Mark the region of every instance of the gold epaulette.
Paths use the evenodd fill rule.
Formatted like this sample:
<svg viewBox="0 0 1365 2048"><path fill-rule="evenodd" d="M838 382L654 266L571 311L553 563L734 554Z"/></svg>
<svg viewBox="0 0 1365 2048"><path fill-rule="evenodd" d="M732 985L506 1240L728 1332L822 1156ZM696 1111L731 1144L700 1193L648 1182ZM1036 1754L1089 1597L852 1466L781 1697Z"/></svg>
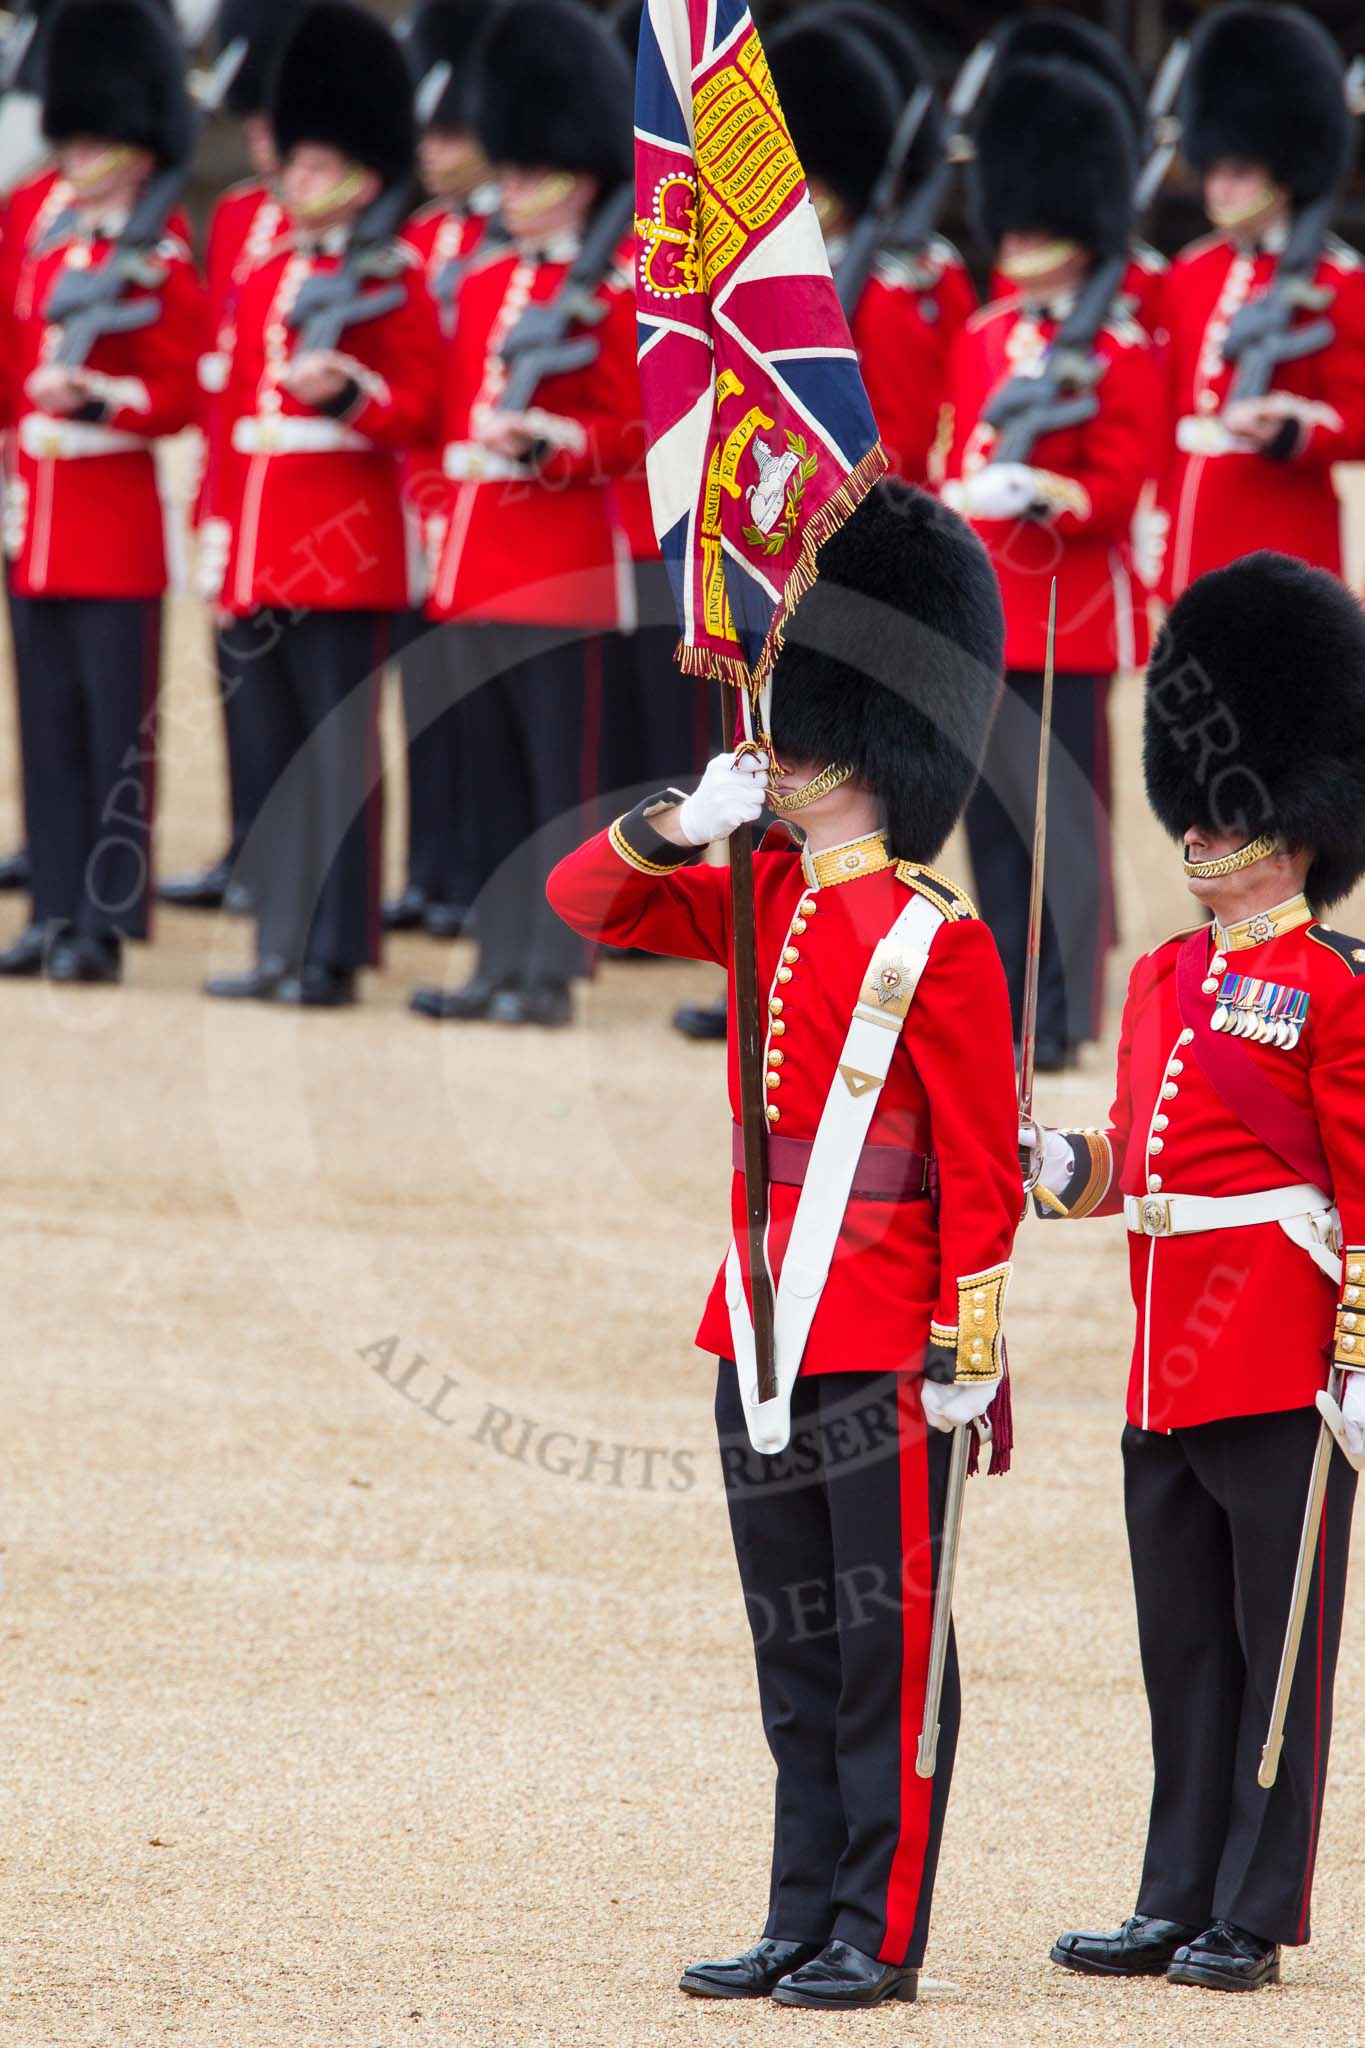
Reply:
<svg viewBox="0 0 1365 2048"><path fill-rule="evenodd" d="M898 879L913 890L927 898L950 922L976 918L978 914L974 903L952 879L919 863L898 860L895 871Z"/></svg>

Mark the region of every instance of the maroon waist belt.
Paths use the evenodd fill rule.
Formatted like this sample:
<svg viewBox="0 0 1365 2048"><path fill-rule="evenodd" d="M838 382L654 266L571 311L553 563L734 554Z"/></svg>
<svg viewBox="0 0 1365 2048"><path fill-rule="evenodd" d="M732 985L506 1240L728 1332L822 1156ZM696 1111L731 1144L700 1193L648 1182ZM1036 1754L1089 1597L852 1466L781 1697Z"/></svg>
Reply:
<svg viewBox="0 0 1365 2048"><path fill-rule="evenodd" d="M932 1192L933 1156L892 1146L864 1144L850 1191L850 1198L895 1201L927 1200ZM766 1140L769 1180L782 1185L803 1186L814 1141L767 1133ZM742 1128L736 1123L732 1135L732 1160L735 1171L744 1171L744 1140Z"/></svg>

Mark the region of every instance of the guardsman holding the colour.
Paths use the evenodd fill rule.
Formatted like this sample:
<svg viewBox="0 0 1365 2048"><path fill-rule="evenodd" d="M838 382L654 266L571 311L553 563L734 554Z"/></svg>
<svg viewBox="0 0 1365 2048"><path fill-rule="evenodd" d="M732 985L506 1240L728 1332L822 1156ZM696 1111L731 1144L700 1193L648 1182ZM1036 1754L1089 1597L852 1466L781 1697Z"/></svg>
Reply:
<svg viewBox="0 0 1365 2048"><path fill-rule="evenodd" d="M1052 1959L1098 1976L1167 1975L1173 1982L1244 1992L1278 1980L1281 1947L1308 1941L1356 1473L1334 1455L1278 1770L1270 1790L1259 1776L1320 1426L1314 1402L1334 1369L1345 1373L1342 1406L1353 1453L1365 1449L1365 947L1322 922L1323 913L1365 876L1365 614L1330 574L1267 551L1197 581L1174 606L1148 668L1145 753L1148 794L1159 821L1183 845L1191 895L1213 919L1160 945L1133 968L1123 1020L1115 1101L1105 1129L1044 1133L1040 1214L1126 1217L1137 1327L1123 1441L1125 1501L1154 1755L1154 1792L1137 1910L1116 1932L1063 1934Z"/></svg>

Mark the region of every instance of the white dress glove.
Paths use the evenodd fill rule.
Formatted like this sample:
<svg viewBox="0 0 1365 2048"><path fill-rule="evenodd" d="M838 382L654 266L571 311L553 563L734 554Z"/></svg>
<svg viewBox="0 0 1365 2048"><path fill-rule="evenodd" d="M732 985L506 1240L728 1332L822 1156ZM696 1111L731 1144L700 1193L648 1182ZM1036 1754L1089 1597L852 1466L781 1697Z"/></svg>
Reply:
<svg viewBox="0 0 1365 2048"><path fill-rule="evenodd" d="M1074 1152L1061 1132L1047 1127L1021 1124L1018 1138L1021 1162L1031 1178L1030 1186L1041 1185L1058 1197L1063 1193L1075 1172ZM1036 1142L1041 1132L1041 1148ZM1039 1167L1037 1174L1032 1174L1035 1166Z"/></svg>
<svg viewBox="0 0 1365 2048"><path fill-rule="evenodd" d="M990 520L1019 518L1041 499L1035 472L1029 465L1017 462L1002 462L989 465L964 482L964 508L971 517Z"/></svg>
<svg viewBox="0 0 1365 2048"><path fill-rule="evenodd" d="M711 759L695 792L682 803L677 816L677 827L686 842L700 847L730 836L739 826L755 822L763 810L768 788L768 762L766 754L744 754L726 753Z"/></svg>
<svg viewBox="0 0 1365 2048"><path fill-rule="evenodd" d="M925 1378L922 1383L922 1402L927 1421L934 1428L947 1432L958 1426L971 1423L985 1413L1000 1387L999 1376L962 1385L941 1383Z"/></svg>
<svg viewBox="0 0 1365 2048"><path fill-rule="evenodd" d="M1352 1369L1345 1374L1345 1383L1341 1404L1347 1442L1353 1457L1365 1455L1365 1374Z"/></svg>

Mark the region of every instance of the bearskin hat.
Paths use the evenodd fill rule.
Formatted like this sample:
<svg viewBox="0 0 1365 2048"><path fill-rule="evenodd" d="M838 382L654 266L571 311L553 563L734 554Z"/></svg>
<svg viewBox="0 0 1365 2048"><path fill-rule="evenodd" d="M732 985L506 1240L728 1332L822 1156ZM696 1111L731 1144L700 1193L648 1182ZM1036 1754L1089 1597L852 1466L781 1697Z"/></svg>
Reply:
<svg viewBox="0 0 1365 2048"><path fill-rule="evenodd" d="M540 166L594 176L606 187L630 178L633 171L633 89L630 65L618 36L576 0L511 0L496 11L477 49L472 85L474 130L492 165Z"/></svg>
<svg viewBox="0 0 1365 2048"><path fill-rule="evenodd" d="M868 204L891 147L898 113L896 80L872 44L845 25L827 17L820 20L797 19L773 34L767 46L770 66L780 105L806 174L829 188L853 214L861 214Z"/></svg>
<svg viewBox="0 0 1365 2048"><path fill-rule="evenodd" d="M1317 910L1342 898L1365 873L1365 610L1334 575L1281 554L1261 550L1199 577L1178 599L1162 628L1147 671L1144 764L1148 798L1161 825L1177 839L1193 825L1250 840L1269 832L1288 845L1315 850L1306 892Z"/></svg>
<svg viewBox="0 0 1365 2048"><path fill-rule="evenodd" d="M1098 76L1114 90L1130 116L1135 139L1141 147L1147 131L1145 95L1139 73L1114 35L1078 15L1061 9L1047 9L1014 17L992 34L996 77L1022 59L1064 60Z"/></svg>
<svg viewBox="0 0 1365 2048"><path fill-rule="evenodd" d="M275 56L295 26L310 0L222 0L215 24L215 38L220 53L239 38L246 43L246 54L227 90L224 103L228 111L241 118L262 113L266 105L269 80Z"/></svg>
<svg viewBox="0 0 1365 2048"><path fill-rule="evenodd" d="M434 108L426 110L426 126L438 130L459 131L469 127L469 80L474 50L501 0L424 0L413 14L405 48L418 85L438 63L449 66L450 78Z"/></svg>
<svg viewBox="0 0 1365 2048"><path fill-rule="evenodd" d="M46 28L43 62L43 134L55 145L83 135L105 138L148 150L163 165L183 162L193 148L194 123L187 89L185 55L172 17L152 0L61 0Z"/></svg>
<svg viewBox="0 0 1365 2048"><path fill-rule="evenodd" d="M1179 101L1183 155L1202 174L1222 157L1264 162L1276 181L1302 203L1327 195L1345 175L1353 145L1353 125L1345 94L1345 67L1338 47L1322 24L1295 5L1233 4L1212 9L1197 30Z"/></svg>
<svg viewBox="0 0 1365 2048"><path fill-rule="evenodd" d="M885 804L890 848L897 858L929 863L936 857L964 809L980 768L1002 684L1004 627L998 583L984 547L964 521L923 490L885 477L819 552L819 576L793 612L772 675L772 736L778 760L848 764Z"/></svg>
<svg viewBox="0 0 1365 2048"><path fill-rule="evenodd" d="M932 83L933 73L920 42L904 19L875 0L834 0L799 16L801 26L821 24L859 37L874 48L894 76L896 95L896 116L923 83ZM942 155L942 111L936 95L919 128L906 159L904 178L907 186L913 186L926 177Z"/></svg>
<svg viewBox="0 0 1365 2048"><path fill-rule="evenodd" d="M355 0L315 0L303 11L278 53L268 93L268 109L280 158L302 144L328 145L393 184L410 173L416 149L411 77L399 43L385 22Z"/></svg>
<svg viewBox="0 0 1365 2048"><path fill-rule="evenodd" d="M1130 117L1114 90L1093 73L1067 61L1020 58L991 85L977 131L972 176L972 201L983 235L996 247L1007 231L1041 233L1077 241L1101 258L1116 256L1128 246L1133 224L1137 158Z"/></svg>

